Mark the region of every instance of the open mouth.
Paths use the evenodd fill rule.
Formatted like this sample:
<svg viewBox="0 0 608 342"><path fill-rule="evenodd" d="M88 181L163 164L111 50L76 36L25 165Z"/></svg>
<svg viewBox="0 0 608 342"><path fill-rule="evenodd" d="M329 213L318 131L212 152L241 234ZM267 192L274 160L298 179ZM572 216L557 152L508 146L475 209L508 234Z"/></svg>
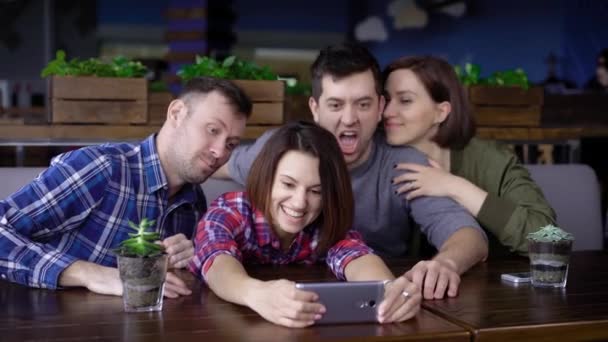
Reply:
<svg viewBox="0 0 608 342"><path fill-rule="evenodd" d="M303 217L304 216L304 212L296 211L291 209L284 206L281 206L282 211L287 215L293 218L298 219Z"/></svg>
<svg viewBox="0 0 608 342"><path fill-rule="evenodd" d="M356 151L358 143L358 133L350 131L346 131L338 134L338 142L343 154L352 154Z"/></svg>

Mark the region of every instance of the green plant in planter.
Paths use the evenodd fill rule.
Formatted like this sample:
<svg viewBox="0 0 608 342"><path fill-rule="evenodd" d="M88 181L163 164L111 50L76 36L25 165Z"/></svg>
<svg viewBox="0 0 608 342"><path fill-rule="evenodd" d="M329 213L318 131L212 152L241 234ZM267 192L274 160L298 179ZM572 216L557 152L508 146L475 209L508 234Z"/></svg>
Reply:
<svg viewBox="0 0 608 342"><path fill-rule="evenodd" d="M464 67L458 66L453 67L462 84L467 86L476 85L505 86L517 86L528 90L530 86L527 74L520 68L512 70L500 71L494 72L490 77L484 78L480 77L481 69L479 65L470 63L466 63Z"/></svg>
<svg viewBox="0 0 608 342"><path fill-rule="evenodd" d="M134 61L124 57L120 56L114 58L109 62L104 62L96 58L91 58L84 60L80 60L76 58L70 60L66 60L66 53L62 50L57 50L55 59L50 61L41 73L41 77L45 77L54 75L59 76L89 76L106 77L129 78L139 78L144 77L147 72L147 68L140 61Z"/></svg>
<svg viewBox="0 0 608 342"><path fill-rule="evenodd" d="M116 250L118 268L123 288L123 305L126 312L162 311L163 299L163 285L166 276L168 256L161 245L154 243L160 238L158 233L146 231L154 225L155 221L145 218L137 225L129 220L129 226L137 232L129 234L130 238L124 240Z"/></svg>
<svg viewBox="0 0 608 342"><path fill-rule="evenodd" d="M197 55L194 63L183 67L176 74L181 78L184 83L195 77L206 76L225 79L252 80L278 80L277 75L270 70L268 66L260 67L252 62L239 59L235 56L229 56L221 62L212 58L205 56L202 57Z"/></svg>
<svg viewBox="0 0 608 342"><path fill-rule="evenodd" d="M129 233L130 238L122 241L117 251L118 254L129 256L134 256L147 257L162 254L164 250L163 246L154 242L160 240L160 235L156 232L147 232L149 228L153 227L155 220L149 220L145 218L137 225L131 221L129 221L129 226L137 232L135 233Z"/></svg>

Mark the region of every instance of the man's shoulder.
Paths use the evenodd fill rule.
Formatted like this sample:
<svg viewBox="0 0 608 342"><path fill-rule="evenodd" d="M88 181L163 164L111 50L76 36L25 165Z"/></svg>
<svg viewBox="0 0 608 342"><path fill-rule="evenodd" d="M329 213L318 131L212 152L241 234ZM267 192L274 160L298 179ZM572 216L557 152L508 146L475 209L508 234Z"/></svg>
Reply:
<svg viewBox="0 0 608 342"><path fill-rule="evenodd" d="M386 141L384 136L381 132L375 135L374 141L376 146L376 151L380 161L393 160L398 163L426 163L427 159L426 155L414 147L407 145L389 145Z"/></svg>
<svg viewBox="0 0 608 342"><path fill-rule="evenodd" d="M100 169L111 168L126 162L131 155L139 153L139 146L127 143L105 143L107 144L94 145L81 148L61 154L51 160L51 167L56 166L65 166L77 170L94 167Z"/></svg>

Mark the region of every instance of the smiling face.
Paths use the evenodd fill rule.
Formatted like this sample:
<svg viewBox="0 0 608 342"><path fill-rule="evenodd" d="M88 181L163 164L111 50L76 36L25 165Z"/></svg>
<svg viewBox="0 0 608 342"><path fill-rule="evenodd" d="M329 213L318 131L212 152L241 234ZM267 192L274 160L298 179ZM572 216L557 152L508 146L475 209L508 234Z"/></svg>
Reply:
<svg viewBox="0 0 608 342"><path fill-rule="evenodd" d="M270 197L270 212L273 220L272 224L275 231L281 241L291 241L295 235L318 218L321 212L322 201L321 190L321 183L319 173L319 159L307 153L292 150L285 153L277 165L272 185Z"/></svg>
<svg viewBox="0 0 608 342"><path fill-rule="evenodd" d="M183 100L175 100L169 109L175 120L169 156L172 166L171 168L180 181L184 183L198 184L203 182L221 166L227 162L233 149L238 145L244 132L246 119L244 115L236 112L235 107L228 102L219 92L214 91L206 95L194 94Z"/></svg>
<svg viewBox="0 0 608 342"><path fill-rule="evenodd" d="M332 133L336 137L348 168L354 168L368 159L371 148L372 136L381 117L381 110L384 105L384 98L376 94L375 81L371 71L365 71L338 79L334 79L331 75L324 75L322 79L322 92L318 101L311 97L309 101L309 105L315 120L318 124Z"/></svg>
<svg viewBox="0 0 608 342"><path fill-rule="evenodd" d="M390 73L386 81L385 88L387 95L387 104L383 114L386 133L388 143L394 145L403 145L407 144L417 146L431 142L431 140L437 133L438 125L446 119L451 109L449 102L435 103L414 72L408 69L398 69Z"/></svg>

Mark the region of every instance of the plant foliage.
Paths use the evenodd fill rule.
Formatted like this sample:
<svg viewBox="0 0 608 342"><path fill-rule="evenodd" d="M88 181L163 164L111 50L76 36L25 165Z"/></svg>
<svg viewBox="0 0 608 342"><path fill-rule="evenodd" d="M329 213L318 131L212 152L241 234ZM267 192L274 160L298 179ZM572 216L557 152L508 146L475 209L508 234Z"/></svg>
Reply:
<svg viewBox="0 0 608 342"><path fill-rule="evenodd" d="M148 69L139 61L134 61L124 57L120 56L113 58L111 62L106 63L96 58L92 58L84 60L80 60L76 58L70 60L66 60L66 53L62 50L57 50L55 59L50 61L42 71L40 76L45 77L53 75L60 76L86 76L109 77L129 78L138 77L144 77Z"/></svg>
<svg viewBox="0 0 608 342"><path fill-rule="evenodd" d="M260 67L252 62L239 59L235 56L229 56L221 62L212 58L203 55L203 57L196 55L195 63L183 66L176 74L185 82L195 77L206 76L224 79L255 80L277 80L277 75L271 71L268 66Z"/></svg>
<svg viewBox="0 0 608 342"><path fill-rule="evenodd" d="M466 63L464 67L458 66L454 67L455 71L459 78L462 84L467 86L474 85L506 86L518 86L524 89L528 89L530 85L527 75L520 67L514 70L498 71L493 73L490 77L484 78L480 78L481 70L479 65L470 63Z"/></svg>
<svg viewBox="0 0 608 342"><path fill-rule="evenodd" d="M122 255L137 256L146 257L163 253L164 249L161 245L154 243L161 238L157 232L147 232L149 228L153 227L155 220L149 220L145 218L137 225L129 220L129 226L137 233L129 233L130 238L122 241L116 252Z"/></svg>

